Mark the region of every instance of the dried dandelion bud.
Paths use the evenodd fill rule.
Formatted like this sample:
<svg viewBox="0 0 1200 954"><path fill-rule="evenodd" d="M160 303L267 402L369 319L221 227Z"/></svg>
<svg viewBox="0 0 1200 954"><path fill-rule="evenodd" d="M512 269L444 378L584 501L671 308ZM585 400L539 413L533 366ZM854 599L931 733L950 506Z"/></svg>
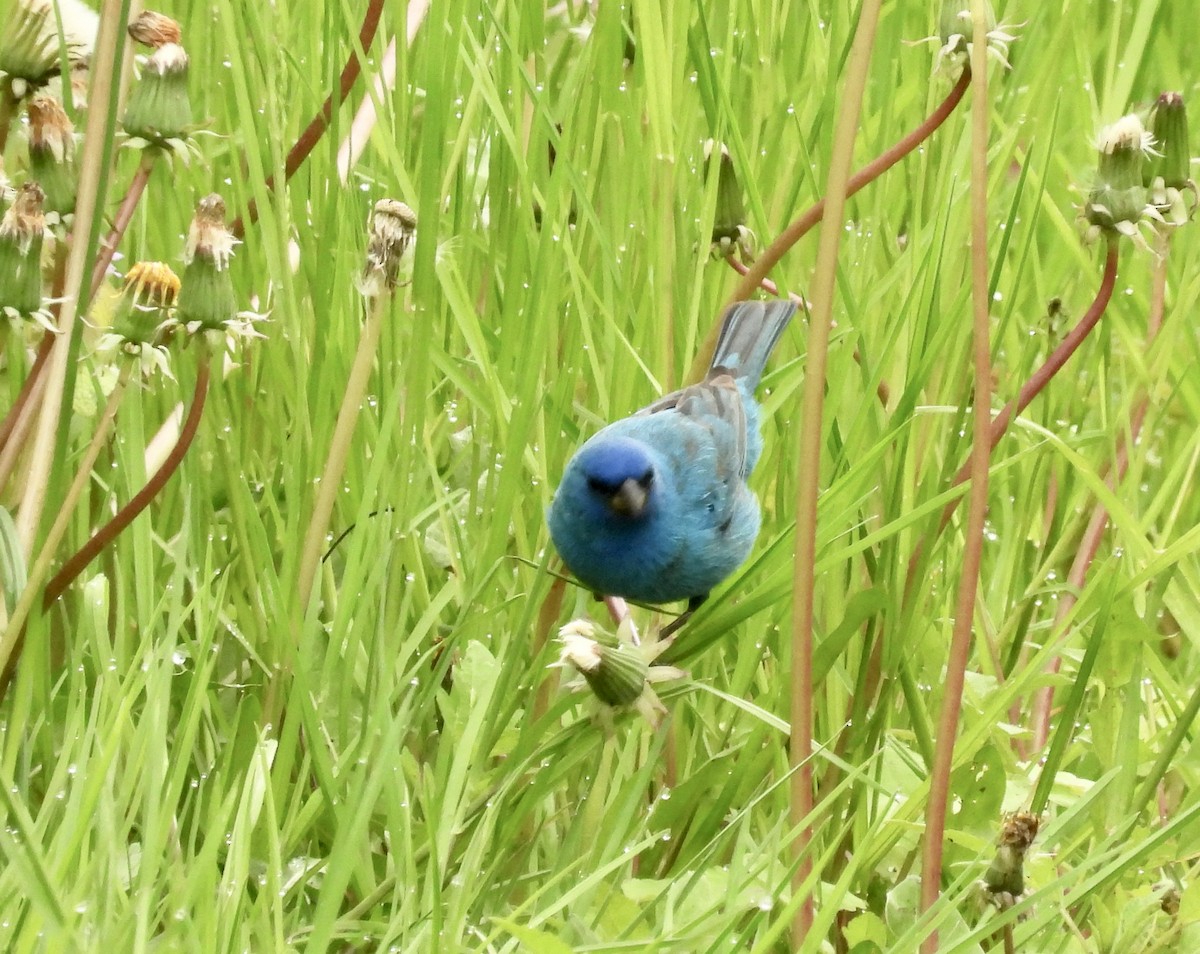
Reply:
<svg viewBox="0 0 1200 954"><path fill-rule="evenodd" d="M726 146L709 139L704 144L703 151L705 163L711 164L715 152L718 157L718 174L717 197L712 234L712 252L715 256L726 257L739 250L744 261L753 261L753 233L745 226L746 216L742 192L729 150Z"/></svg>
<svg viewBox="0 0 1200 954"><path fill-rule="evenodd" d="M587 620L574 620L561 628L559 635L562 648L555 666L576 668L601 704L608 708L632 707L653 725L657 725L661 715L667 711L650 684L684 677L684 672L672 666L652 665L653 660L670 644L670 640L640 645L635 645L632 619L626 616L616 635L602 630Z"/></svg>
<svg viewBox="0 0 1200 954"><path fill-rule="evenodd" d="M0 71L21 82L20 86L14 84L13 93L19 97L24 95L29 84L40 85L60 68L60 42L59 23L61 17L62 35L68 62L75 63L89 58L94 45L99 19L95 12L78 0L15 0L6 14L4 29L0 33Z"/></svg>
<svg viewBox="0 0 1200 954"><path fill-rule="evenodd" d="M398 200L384 199L377 202L373 210L369 225L369 237L365 264L360 283L360 290L365 297L376 297L393 290L397 284L401 260L412 241L416 226L416 216L410 207Z"/></svg>
<svg viewBox="0 0 1200 954"><path fill-rule="evenodd" d="M200 201L189 229L184 256L185 264L178 304L179 320L191 331L225 331L237 318L236 298L228 267L236 240L225 224L225 203L219 195L211 194Z"/></svg>
<svg viewBox="0 0 1200 954"><path fill-rule="evenodd" d="M28 99L30 173L43 188L45 195L44 207L46 211L65 215L74 212L78 177L75 164L76 144L73 126L57 96L43 89Z"/></svg>
<svg viewBox="0 0 1200 954"><path fill-rule="evenodd" d="M1095 183L1089 193L1082 213L1089 227L1089 238L1100 232L1116 232L1139 240L1138 226L1147 214L1147 191L1143 183L1143 170L1147 155L1153 143L1153 137L1145 131L1139 118L1132 113L1103 129L1096 143L1098 151L1098 169Z"/></svg>
<svg viewBox="0 0 1200 954"><path fill-rule="evenodd" d="M984 885L991 896L1003 902L1003 906L1007 906L1024 892L1024 859L1038 832L1040 821L1037 815L1024 812L1015 812L1004 819L998 839L997 852L984 877Z"/></svg>
<svg viewBox="0 0 1200 954"><path fill-rule="evenodd" d="M35 316L40 312L42 304L41 255L45 229L45 218L43 210L44 192L36 182L27 182L18 188L13 203L0 222L0 311L12 319Z"/></svg>
<svg viewBox="0 0 1200 954"><path fill-rule="evenodd" d="M147 59L139 81L132 89L123 120L123 127L128 135L154 145L166 146L170 140L183 139L192 123L192 113L188 89L188 57L183 48L175 43L169 43L156 49Z"/></svg>
<svg viewBox="0 0 1200 954"><path fill-rule="evenodd" d="M133 40L144 45L157 48L170 44L181 44L181 32L179 24L168 16L152 11L143 11L128 24L128 33Z"/></svg>
<svg viewBox="0 0 1200 954"><path fill-rule="evenodd" d="M617 638L581 621L577 621L564 627L560 632L562 647L560 663L568 664L580 672L599 700L609 706L617 707L632 705L641 697L647 686L648 662L633 646L621 643Z"/></svg>

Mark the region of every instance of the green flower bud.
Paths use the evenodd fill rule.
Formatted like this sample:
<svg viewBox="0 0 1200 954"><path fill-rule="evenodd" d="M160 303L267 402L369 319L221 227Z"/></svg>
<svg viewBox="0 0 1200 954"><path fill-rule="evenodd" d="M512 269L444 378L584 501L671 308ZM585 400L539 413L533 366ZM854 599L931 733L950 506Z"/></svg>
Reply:
<svg viewBox="0 0 1200 954"><path fill-rule="evenodd" d="M236 241L225 224L225 203L219 195L211 194L200 201L190 227L184 256L185 268L179 293L178 318L190 331L218 331L223 334L238 317L236 299L229 270L229 264Z"/></svg>
<svg viewBox="0 0 1200 954"><path fill-rule="evenodd" d="M1151 128L1157 153L1148 165L1145 184L1149 186L1156 179L1161 177L1164 187L1182 190L1190 185L1190 157L1186 108L1182 97L1179 93L1167 92L1159 96L1151 116Z"/></svg>
<svg viewBox="0 0 1200 954"><path fill-rule="evenodd" d="M31 96L26 105L29 122L29 140L30 172L45 191L45 211L66 215L74 212L78 179L75 160L76 144L73 126L58 98L45 89Z"/></svg>
<svg viewBox="0 0 1200 954"><path fill-rule="evenodd" d="M45 228L43 208L44 192L36 182L27 182L18 188L13 203L0 222L0 310L11 318L31 317L40 312L42 303L41 257Z"/></svg>
<svg viewBox="0 0 1200 954"><path fill-rule="evenodd" d="M1097 142L1099 154L1097 177L1085 203L1083 215L1091 227L1131 235L1146 213L1148 194L1143 182L1143 170L1151 138L1136 115L1129 114L1103 130Z"/></svg>
<svg viewBox="0 0 1200 954"><path fill-rule="evenodd" d="M169 140L183 139L192 123L192 112L188 90L188 57L183 48L175 43L168 43L157 48L146 61L140 80L132 89L123 120L123 126L127 134L155 145L166 146Z"/></svg>
<svg viewBox="0 0 1200 954"><path fill-rule="evenodd" d="M723 257L731 255L735 248L740 249L745 260L751 261L753 257L753 233L745 226L746 214L742 192L728 148L710 139L703 144L705 164L711 164L714 151L718 156L718 173L717 199L712 234L713 254Z"/></svg>
<svg viewBox="0 0 1200 954"><path fill-rule="evenodd" d="M956 67L969 66L971 45L973 41L973 26L970 0L944 0L939 16L938 36L933 39L940 43L937 60L938 67L947 62ZM1008 68L1009 45L1016 39L1004 26L998 25L991 3L985 1L986 40L988 58Z"/></svg>
<svg viewBox="0 0 1200 954"><path fill-rule="evenodd" d="M362 294L366 297L375 297L394 290L398 282L401 261L413 238L416 226L416 216L411 208L398 200L384 199L377 202L373 210L369 224L369 235L365 266L359 283Z"/></svg>

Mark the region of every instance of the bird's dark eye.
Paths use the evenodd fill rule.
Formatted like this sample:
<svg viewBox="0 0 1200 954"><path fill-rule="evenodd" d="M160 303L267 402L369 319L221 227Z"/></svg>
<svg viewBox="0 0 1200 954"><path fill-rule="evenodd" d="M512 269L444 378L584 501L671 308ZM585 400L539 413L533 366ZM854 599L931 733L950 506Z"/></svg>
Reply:
<svg viewBox="0 0 1200 954"><path fill-rule="evenodd" d="M652 484L654 476L654 472L652 467L649 467L638 480L638 482L644 489L648 489Z"/></svg>
<svg viewBox="0 0 1200 954"><path fill-rule="evenodd" d="M590 489L598 494L611 495L619 489L619 485L615 486L608 482L600 478L590 475L587 479L587 483Z"/></svg>

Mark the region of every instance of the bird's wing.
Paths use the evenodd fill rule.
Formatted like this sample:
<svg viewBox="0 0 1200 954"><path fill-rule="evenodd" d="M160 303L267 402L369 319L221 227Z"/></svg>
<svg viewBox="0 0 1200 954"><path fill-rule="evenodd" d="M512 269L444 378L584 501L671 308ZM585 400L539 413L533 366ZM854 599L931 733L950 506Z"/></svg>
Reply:
<svg viewBox="0 0 1200 954"><path fill-rule="evenodd" d="M747 420L742 394L733 376L719 372L702 382L671 393L637 412L637 416L650 415L670 411L683 415L690 423L700 426L710 433L719 470L724 471L728 468L730 475L744 480L747 475Z"/></svg>

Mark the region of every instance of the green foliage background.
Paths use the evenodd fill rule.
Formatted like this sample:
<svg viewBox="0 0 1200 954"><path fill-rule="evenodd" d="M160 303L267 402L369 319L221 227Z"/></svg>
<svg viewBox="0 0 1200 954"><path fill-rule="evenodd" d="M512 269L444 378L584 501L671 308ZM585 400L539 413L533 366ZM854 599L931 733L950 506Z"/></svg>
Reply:
<svg viewBox="0 0 1200 954"><path fill-rule="evenodd" d="M168 490L48 615L34 623L0 729L0 937L6 950L784 951L792 908L786 775L794 451L804 365L804 323L789 330L765 382L765 454L754 477L765 523L753 560L695 617L674 652L691 679L665 691L669 729L625 717L603 729L584 697L562 693L546 628L601 609L573 586L559 617L538 623L552 580L544 513L563 463L584 436L677 385L736 278L706 247L717 193L700 151L709 136L729 143L759 240L767 240L821 193L853 22L846 4L781 0L575 4L458 0L435 3L407 46L404 2L386 2L379 37L398 35L395 90L371 93L379 116L361 161L342 184L335 157L364 83L285 192L263 185L335 82L359 28L359 4L168 3L182 23L196 116L210 117L197 161L156 173L122 251L126 260L176 258L196 198L219 190L233 212L263 208L232 266L244 307L271 314L266 335L214 389L197 442ZM842 910L847 950L909 952L935 923L946 951L981 951L998 926L975 896L1003 812L1028 806L1039 765L1023 756L1035 688L1080 694L1076 720L1054 725L1066 746L1013 928L1020 951L1197 950L1195 867L1198 524L1197 238L1184 227L1171 247L1166 325L1152 349L1144 346L1152 256L1124 249L1115 299L1097 331L996 450L972 664L948 822L945 895L923 924L916 916L919 837L962 543L953 526L932 551L913 608L901 610L906 561L936 520L969 443L968 133L963 110L926 145L849 204L827 389L817 571L817 926L804 950L823 949ZM1010 71L993 69L990 168L996 407L1009 398L1095 294L1101 260L1074 225L1100 126L1174 88L1195 100L1186 3L1082 0L1056 5L1008 3L996 12L1015 32ZM297 631L295 582L301 542L362 320L357 289L368 209L384 195L407 201L419 217L411 280L389 317L331 530L343 537L319 576L320 600ZM860 165L918 123L951 85L932 71L937 3L889 3L883 11L855 154ZM131 397L71 533L74 541L144 482L146 443L188 389L193 355L175 354L178 378ZM1053 611L1095 499L1111 510L1110 530L1064 637L1055 639ZM1142 394L1150 409L1126 479L1111 493L1102 481ZM816 250L810 238L773 277L803 294ZM884 681L877 705L860 702L864 666L880 633ZM1073 679L1089 639L1103 639L1088 680ZM110 210L137 157L124 155L109 191ZM384 42L368 49L365 79L375 82ZM82 448L92 423L78 412L70 446ZM1176 915L1161 909L1166 888L1182 898ZM1061 650L1060 674L1042 669Z"/></svg>

